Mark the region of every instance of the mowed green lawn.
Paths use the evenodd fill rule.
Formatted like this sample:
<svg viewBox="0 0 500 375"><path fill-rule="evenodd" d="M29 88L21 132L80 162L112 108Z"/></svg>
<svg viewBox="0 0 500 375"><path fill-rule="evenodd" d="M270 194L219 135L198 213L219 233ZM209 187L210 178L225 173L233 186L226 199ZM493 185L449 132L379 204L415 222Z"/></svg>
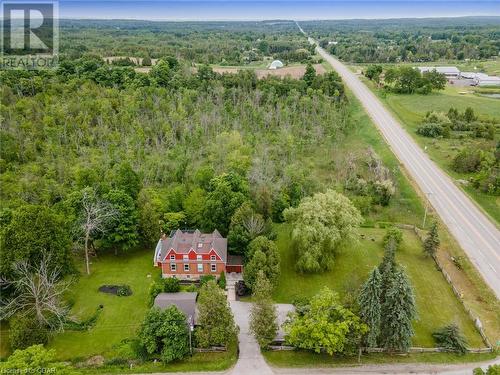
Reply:
<svg viewBox="0 0 500 375"><path fill-rule="evenodd" d="M368 86L375 91L386 105L396 116L418 143L424 148L431 158L455 180L467 180L471 175L456 172L451 169L451 163L456 154L465 147L494 147L499 139L489 140L469 138L461 139L456 138L440 139L426 138L416 134L416 129L428 111L447 112L450 107L455 107L462 113L467 107L471 107L479 117L500 119L500 99L482 97L472 93L460 94L460 92L470 91L470 88L460 88L447 86L443 92L435 93L428 95L401 95L393 94L381 95L380 91L374 89L373 85L368 82ZM462 185L463 189L495 220L500 224L500 197L482 193L472 187Z"/></svg>
<svg viewBox="0 0 500 375"><path fill-rule="evenodd" d="M48 347L56 349L58 357L62 359L71 359L105 353L118 346L123 339L133 337L143 319L148 308L147 303L147 292L153 277L157 277L159 270L154 268L152 264L152 250L140 251L116 256L111 254L101 255L92 259L91 276L86 275L82 267L82 274L71 289L67 299L75 301L70 314L80 320L84 320L91 316L102 303L104 307L95 326L88 331L68 331L55 335ZM130 286L133 294L127 297L121 297L97 291L99 287L106 284L126 284Z"/></svg>
<svg viewBox="0 0 500 375"><path fill-rule="evenodd" d="M95 326L90 330L81 332L75 331L66 331L56 335L51 341L48 347L57 350L57 357L62 360L71 360L84 359L94 355L103 355L106 359L121 358L130 359L134 356L125 340L135 337L138 329L148 309L147 303L149 286L154 278L158 277L160 271L152 265L152 249L116 256L110 254L100 256L92 260L91 275L82 274L77 283L73 287L68 298L75 302L71 312L76 318L85 319L91 316L101 303L104 307ZM166 365L159 363L149 363L133 368L135 372L187 371L200 370L213 371L226 369L234 363L237 357L235 344L226 353L197 353L185 360ZM99 292L98 287L106 284L127 284L131 286L133 294L127 297L121 297ZM108 366L104 369L109 373L122 373L129 372L127 368ZM88 369L90 373L100 373L101 369Z"/></svg>
<svg viewBox="0 0 500 375"><path fill-rule="evenodd" d="M371 270L380 263L383 255L382 238L387 230L374 228L361 228L359 233L365 235L364 239L360 237L359 242L340 249L336 259L336 263L332 271L320 274L304 275L294 272L295 257L290 244L290 228L286 225L277 226L278 234L277 244L281 255L281 274L278 285L274 293L275 302L290 303L296 298L302 296L310 297L319 291L322 287L327 286L338 292L341 298L354 294L362 284ZM404 267L410 278L415 290L419 319L413 323L416 334L413 340L413 346L435 347L431 334L437 329L451 322L457 323L467 338L471 347L484 347L483 342L465 311L431 258L426 257L423 253L420 241L412 231L405 229L403 243L396 256L399 263Z"/></svg>

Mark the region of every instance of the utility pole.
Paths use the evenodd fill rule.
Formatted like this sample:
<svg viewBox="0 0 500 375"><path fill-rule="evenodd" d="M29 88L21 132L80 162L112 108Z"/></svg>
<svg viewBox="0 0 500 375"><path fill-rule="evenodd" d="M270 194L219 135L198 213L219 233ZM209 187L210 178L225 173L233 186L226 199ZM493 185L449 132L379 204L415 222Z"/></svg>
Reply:
<svg viewBox="0 0 500 375"><path fill-rule="evenodd" d="M426 194L427 198L426 200L424 216L423 218L422 229L425 229L426 220L427 216L427 214L429 206L429 201L430 195L433 193L429 192L427 193Z"/></svg>
<svg viewBox="0 0 500 375"><path fill-rule="evenodd" d="M194 330L193 319L193 318L190 314L188 321L189 319L189 338L190 352L191 357L192 355L192 331Z"/></svg>

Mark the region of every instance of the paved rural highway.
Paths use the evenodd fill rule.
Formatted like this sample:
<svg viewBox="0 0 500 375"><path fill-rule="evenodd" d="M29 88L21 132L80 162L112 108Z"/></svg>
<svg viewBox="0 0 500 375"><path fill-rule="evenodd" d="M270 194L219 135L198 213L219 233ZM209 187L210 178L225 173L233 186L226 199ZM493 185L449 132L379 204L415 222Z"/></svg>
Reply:
<svg viewBox="0 0 500 375"><path fill-rule="evenodd" d="M429 201L488 284L500 299L500 232L496 226L446 174L428 157L365 84L343 64L318 46L317 51L339 74L350 89L361 103L390 146L392 150L420 188L427 196ZM308 38L310 43L316 43L312 38ZM305 35L304 31L297 25L301 31Z"/></svg>

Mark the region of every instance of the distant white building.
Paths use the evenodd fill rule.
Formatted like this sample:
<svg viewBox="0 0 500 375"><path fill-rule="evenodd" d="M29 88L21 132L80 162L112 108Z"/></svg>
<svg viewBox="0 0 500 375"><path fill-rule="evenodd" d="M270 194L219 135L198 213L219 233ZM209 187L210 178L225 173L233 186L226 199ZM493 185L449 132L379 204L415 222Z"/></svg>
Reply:
<svg viewBox="0 0 500 375"><path fill-rule="evenodd" d="M456 67L418 67L419 71L422 73L430 72L435 70L439 73L443 74L448 78L459 78L460 74L460 70Z"/></svg>
<svg viewBox="0 0 500 375"><path fill-rule="evenodd" d="M477 72L461 72L461 78L466 79L484 79L490 76L486 75L488 74Z"/></svg>
<svg viewBox="0 0 500 375"><path fill-rule="evenodd" d="M285 65L279 60L275 60L270 64L269 69L274 70L278 69L283 67Z"/></svg>
<svg viewBox="0 0 500 375"><path fill-rule="evenodd" d="M474 79L474 84L478 86L500 86L500 77L494 76L488 76L484 77L479 77Z"/></svg>

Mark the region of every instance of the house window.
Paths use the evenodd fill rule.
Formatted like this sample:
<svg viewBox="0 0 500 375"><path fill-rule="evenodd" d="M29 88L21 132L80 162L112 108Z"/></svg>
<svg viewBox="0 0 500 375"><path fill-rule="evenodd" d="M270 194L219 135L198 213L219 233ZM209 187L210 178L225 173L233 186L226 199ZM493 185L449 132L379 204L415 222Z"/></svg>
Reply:
<svg viewBox="0 0 500 375"><path fill-rule="evenodd" d="M203 272L203 264L199 263L197 265L197 270L199 273Z"/></svg>
<svg viewBox="0 0 500 375"><path fill-rule="evenodd" d="M171 261L175 260L175 255L170 255L170 259Z"/></svg>
<svg viewBox="0 0 500 375"><path fill-rule="evenodd" d="M183 260L188 260L188 255L183 255Z"/></svg>
<svg viewBox="0 0 500 375"><path fill-rule="evenodd" d="M190 268L189 264L184 264L184 271L188 272L189 270L190 272Z"/></svg>
<svg viewBox="0 0 500 375"><path fill-rule="evenodd" d="M211 264L211 272L216 272L216 264Z"/></svg>
<svg viewBox="0 0 500 375"><path fill-rule="evenodd" d="M197 247L200 248L204 247L203 246L203 243L199 242L201 243L198 243Z"/></svg>
<svg viewBox="0 0 500 375"><path fill-rule="evenodd" d="M177 271L176 270L176 264L174 263L172 264L170 264L170 270L173 272Z"/></svg>
<svg viewBox="0 0 500 375"><path fill-rule="evenodd" d="M202 260L202 255L197 255L197 260Z"/></svg>
<svg viewBox="0 0 500 375"><path fill-rule="evenodd" d="M215 255L211 255L210 258L211 261L215 261L216 260L216 256Z"/></svg>

